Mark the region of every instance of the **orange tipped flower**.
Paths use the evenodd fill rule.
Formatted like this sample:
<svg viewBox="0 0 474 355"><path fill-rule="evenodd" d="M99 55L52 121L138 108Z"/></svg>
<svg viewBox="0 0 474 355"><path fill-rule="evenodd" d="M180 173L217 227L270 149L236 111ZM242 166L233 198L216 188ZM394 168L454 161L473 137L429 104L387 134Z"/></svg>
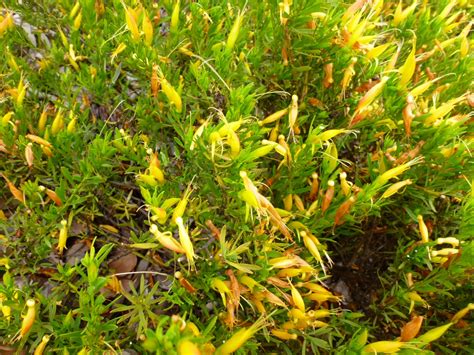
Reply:
<svg viewBox="0 0 474 355"><path fill-rule="evenodd" d="M335 225L340 225L344 223L344 218L349 212L353 205L356 200L354 196L351 196L347 201L343 202L337 210L335 215L335 219L334 221Z"/></svg>
<svg viewBox="0 0 474 355"><path fill-rule="evenodd" d="M357 11L361 9L368 0L356 0L352 5L348 7L348 8L345 12L342 18L342 22L346 22L350 20L355 14Z"/></svg>
<svg viewBox="0 0 474 355"><path fill-rule="evenodd" d="M31 328L35 320L36 316L36 303L34 299L28 299L26 303L26 305L28 309L26 314L22 322L22 325L20 330L19 339L23 338L29 331Z"/></svg>
<svg viewBox="0 0 474 355"><path fill-rule="evenodd" d="M324 64L323 71L324 69L324 74L323 85L326 89L328 88L332 85L334 81L333 76L333 63L329 63L325 65Z"/></svg>
<svg viewBox="0 0 474 355"><path fill-rule="evenodd" d="M156 153L152 153L149 166L149 173L162 185L165 181L164 173L163 172L160 168L160 162Z"/></svg>
<svg viewBox="0 0 474 355"><path fill-rule="evenodd" d="M409 137L411 136L411 124L415 116L413 112L413 110L416 106L413 96L409 95L408 94L406 101L406 105L403 110L402 113L406 135Z"/></svg>
<svg viewBox="0 0 474 355"><path fill-rule="evenodd" d="M332 295L330 291L328 290L323 286L319 284L309 282L305 282L297 285L300 287L300 286L306 288L312 292L316 293L320 293L330 295Z"/></svg>
<svg viewBox="0 0 474 355"><path fill-rule="evenodd" d="M410 340L414 338L419 332L420 331L423 320L423 316L415 316L411 321L405 324L401 330L401 341L405 342Z"/></svg>
<svg viewBox="0 0 474 355"><path fill-rule="evenodd" d="M293 196L292 194L288 194L283 200L285 210L287 211L291 211L292 210L293 202Z"/></svg>
<svg viewBox="0 0 474 355"><path fill-rule="evenodd" d="M303 200L298 195L294 194L293 197L294 203L299 212L305 212L305 208Z"/></svg>
<svg viewBox="0 0 474 355"><path fill-rule="evenodd" d="M31 142L27 144L25 148L25 157L28 167L31 168L33 167L34 160L34 156L32 148L32 144Z"/></svg>
<svg viewBox="0 0 474 355"><path fill-rule="evenodd" d="M351 61L347 68L345 69L342 81L341 82L342 91L341 92L340 98L344 98L345 96L345 92L351 81L353 76L355 75L355 72L354 67L357 62L357 58L353 57L352 59L351 57Z"/></svg>
<svg viewBox="0 0 474 355"><path fill-rule="evenodd" d="M318 173L313 173L312 176L311 191L310 189L309 199L313 201L316 199L319 187Z"/></svg>
<svg viewBox="0 0 474 355"><path fill-rule="evenodd" d="M326 273L326 267L318 248L319 242L316 237L310 235L304 231L301 231L300 234L306 247L313 257L319 262L324 273L325 275Z"/></svg>
<svg viewBox="0 0 474 355"><path fill-rule="evenodd" d="M417 86L410 91L407 96L407 102L410 95L413 98L415 98L422 95L425 91L429 89L433 83L439 79L440 78L437 79L428 81L424 83Z"/></svg>
<svg viewBox="0 0 474 355"><path fill-rule="evenodd" d="M151 93L153 97L156 97L158 93L160 85L158 73L158 65L154 64L152 69L151 82Z"/></svg>
<svg viewBox="0 0 474 355"><path fill-rule="evenodd" d="M258 212L269 216L271 221L281 232L284 236L291 240L291 234L288 228L280 216L278 212L271 203L271 202L258 192L258 190L252 182L248 177L246 171L241 171L240 175L243 181L246 192L250 199L248 203L252 201L252 206L256 208Z"/></svg>
<svg viewBox="0 0 474 355"><path fill-rule="evenodd" d="M94 5L94 7L97 17L98 18L104 14L105 12L105 6L103 0L95 0Z"/></svg>
<svg viewBox="0 0 474 355"><path fill-rule="evenodd" d="M333 199L335 190L334 189L335 183L333 180L329 180L331 181L328 181L328 187L325 194L321 207L322 212L325 212L329 207L332 200Z"/></svg>
<svg viewBox="0 0 474 355"><path fill-rule="evenodd" d="M25 203L25 198L23 192L17 188L15 186L6 176L0 173L0 177L1 175L5 180L10 191L15 199L22 203Z"/></svg>
<svg viewBox="0 0 474 355"><path fill-rule="evenodd" d="M296 95L292 95L292 100L289 113L289 127L291 134L293 134L295 130L297 121L298 113L298 96Z"/></svg>
<svg viewBox="0 0 474 355"><path fill-rule="evenodd" d="M25 137L31 141L33 142L49 148L52 148L52 144L48 141L42 138L35 135L29 134L28 133Z"/></svg>
<svg viewBox="0 0 474 355"><path fill-rule="evenodd" d="M355 113L359 113L368 107L381 93L386 83L389 79L389 77L387 76L383 76L381 80L366 93L359 102L357 106L356 111Z"/></svg>
<svg viewBox="0 0 474 355"><path fill-rule="evenodd" d="M240 287L239 283L232 270L231 269L227 269L225 274L229 277L230 283L230 287L231 291L232 301L236 307L237 308L238 308L240 301Z"/></svg>

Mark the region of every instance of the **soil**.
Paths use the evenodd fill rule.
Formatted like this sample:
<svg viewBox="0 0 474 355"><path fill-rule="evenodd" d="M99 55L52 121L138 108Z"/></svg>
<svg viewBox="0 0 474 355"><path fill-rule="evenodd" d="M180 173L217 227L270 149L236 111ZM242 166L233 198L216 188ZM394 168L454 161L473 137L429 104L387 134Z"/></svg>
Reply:
<svg viewBox="0 0 474 355"><path fill-rule="evenodd" d="M393 235L387 234L387 228L383 226L379 225L379 220L371 220L361 229L366 232L355 238L341 238L333 256L334 262L335 263L331 271L332 276L329 284L333 291L344 296L344 306L354 311L359 311L363 312L370 317L370 313L369 306L376 300L382 285L379 279L379 275L385 271L392 262L397 248L397 241Z"/></svg>

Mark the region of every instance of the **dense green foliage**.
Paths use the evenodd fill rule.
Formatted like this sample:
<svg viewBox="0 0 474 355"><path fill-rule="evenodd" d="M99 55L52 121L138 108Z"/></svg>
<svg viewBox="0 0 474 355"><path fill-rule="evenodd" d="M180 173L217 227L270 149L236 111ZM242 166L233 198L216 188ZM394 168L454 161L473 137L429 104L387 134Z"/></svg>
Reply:
<svg viewBox="0 0 474 355"><path fill-rule="evenodd" d="M3 1L0 16L0 192L0 352L18 349L59 353L150 352L159 354L300 353L420 352L467 353L473 351L471 319L474 215L473 170L472 72L471 7L466 0L406 2L375 0L345 2L316 0L272 1L247 0L155 1L52 0L15 2Z"/></svg>

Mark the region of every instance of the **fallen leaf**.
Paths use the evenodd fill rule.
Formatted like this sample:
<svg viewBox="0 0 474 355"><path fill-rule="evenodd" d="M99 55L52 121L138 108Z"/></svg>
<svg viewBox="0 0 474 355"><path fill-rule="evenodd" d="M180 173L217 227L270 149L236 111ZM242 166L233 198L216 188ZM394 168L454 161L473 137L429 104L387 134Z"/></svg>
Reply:
<svg viewBox="0 0 474 355"><path fill-rule="evenodd" d="M131 272L136 267L137 263L137 256L131 253L128 253L109 263L110 268L115 270L116 273L122 273Z"/></svg>

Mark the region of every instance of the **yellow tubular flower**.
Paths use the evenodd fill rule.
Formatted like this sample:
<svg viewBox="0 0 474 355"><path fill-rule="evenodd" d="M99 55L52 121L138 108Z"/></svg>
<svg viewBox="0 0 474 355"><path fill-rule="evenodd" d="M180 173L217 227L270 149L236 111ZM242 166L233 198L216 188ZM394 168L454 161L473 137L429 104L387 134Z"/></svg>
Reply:
<svg viewBox="0 0 474 355"><path fill-rule="evenodd" d="M61 131L64 127L64 121L63 116L61 110L58 110L58 111L52 123L51 130L51 134L55 135Z"/></svg>
<svg viewBox="0 0 474 355"><path fill-rule="evenodd" d="M1 125L4 126L8 125L14 113L12 110L4 115L0 121Z"/></svg>
<svg viewBox="0 0 474 355"><path fill-rule="evenodd" d="M170 27L171 31L175 32L178 28L179 23L180 5L180 0L177 0L172 12L170 24Z"/></svg>
<svg viewBox="0 0 474 355"><path fill-rule="evenodd" d="M288 113L288 108L287 108L280 110L268 116L262 120L257 123L260 125L260 126L277 121Z"/></svg>
<svg viewBox="0 0 474 355"><path fill-rule="evenodd" d="M416 62L415 59L416 45L416 41L414 38L412 46L412 49L403 65L399 70L399 71L401 75L400 82L400 86L404 89L411 79L415 71Z"/></svg>
<svg viewBox="0 0 474 355"><path fill-rule="evenodd" d="M173 212L172 219L172 224L179 217L183 216L191 194L192 190L190 186L188 186L183 196L179 201Z"/></svg>
<svg viewBox="0 0 474 355"><path fill-rule="evenodd" d="M60 255L61 254L62 254L64 249L66 248L66 244L68 236L67 220L62 220L61 223L61 227L60 229L58 242L57 249Z"/></svg>
<svg viewBox="0 0 474 355"><path fill-rule="evenodd" d="M391 179L396 177L401 174L407 170L412 166L421 162L422 162L423 158L422 157L418 157L406 163L400 165L394 168L390 169L382 174L378 176L374 182L374 185L377 187L383 186L385 184Z"/></svg>
<svg viewBox="0 0 474 355"><path fill-rule="evenodd" d="M297 339L297 334L291 333L288 332L288 331L280 329L272 329L271 332L273 335L280 339L285 340L293 340Z"/></svg>
<svg viewBox="0 0 474 355"><path fill-rule="evenodd" d="M201 355L201 351L200 351L198 346L189 340L182 340L178 345L178 355Z"/></svg>
<svg viewBox="0 0 474 355"><path fill-rule="evenodd" d="M406 18L415 10L415 9L418 3L416 0L414 1L412 5L408 7L404 10L402 10L402 1L400 0L400 1L395 11L394 17L392 22L394 26L397 26L407 19Z"/></svg>
<svg viewBox="0 0 474 355"><path fill-rule="evenodd" d="M254 323L254 324L249 327L240 329L236 332L222 345L217 349L216 354L223 355L228 355L234 352L240 348L259 330L263 327L265 320L264 318L261 318Z"/></svg>
<svg viewBox="0 0 474 355"><path fill-rule="evenodd" d="M428 229L425 223L424 222L423 217L422 215L418 215L417 218L419 226L419 230L421 237L422 242L424 243L428 243L429 241L429 234Z"/></svg>
<svg viewBox="0 0 474 355"><path fill-rule="evenodd" d="M134 41L138 41L140 38L140 34L137 23L137 20L135 16L135 12L131 8L127 7L125 7L126 22L128 30L131 32L132 38Z"/></svg>
<svg viewBox="0 0 474 355"><path fill-rule="evenodd" d="M424 343L430 343L436 340L442 336L454 323L450 322L442 326L437 327L427 332L416 338L417 341Z"/></svg>
<svg viewBox="0 0 474 355"><path fill-rule="evenodd" d="M402 187L412 184L412 180L409 179L395 183L388 188L387 189L383 194L381 198L387 198L393 195L399 191Z"/></svg>
<svg viewBox="0 0 474 355"><path fill-rule="evenodd" d="M77 0L70 12L69 17L70 19L74 19L76 16L80 8L80 2L78 1Z"/></svg>
<svg viewBox="0 0 474 355"><path fill-rule="evenodd" d="M227 39L226 46L227 50L231 50L233 49L238 38L240 32L240 28L243 20L244 13L243 11L238 13L237 17L232 27L228 37Z"/></svg>
<svg viewBox="0 0 474 355"><path fill-rule="evenodd" d="M371 343L365 346L362 350L362 352L367 353L395 353L397 352L403 347L404 343L399 341L379 341L377 342Z"/></svg>
<svg viewBox="0 0 474 355"><path fill-rule="evenodd" d="M153 223L150 228L150 231L161 244L168 249L173 251L179 253L185 254L185 251L183 247L177 240L173 238L172 234L169 232L165 232L163 233L159 231L157 226Z"/></svg>
<svg viewBox="0 0 474 355"><path fill-rule="evenodd" d="M179 233L180 242L183 247L184 251L192 269L194 269L194 261L195 255L193 245L186 227L184 226L183 219L179 217L175 219L175 223L177 224Z"/></svg>
<svg viewBox="0 0 474 355"><path fill-rule="evenodd" d="M375 47L371 49L366 53L366 57L369 59L374 59L378 58L381 54L386 52L387 48L391 46L393 44L389 42Z"/></svg>
<svg viewBox="0 0 474 355"><path fill-rule="evenodd" d="M79 30L82 22L82 10L81 10L74 20L73 25L73 27L75 30Z"/></svg>
<svg viewBox="0 0 474 355"><path fill-rule="evenodd" d="M305 311L305 306L304 301L301 295L297 289L291 284L290 283L292 299L294 304L297 308L303 312Z"/></svg>
<svg viewBox="0 0 474 355"><path fill-rule="evenodd" d="M151 21L145 12L143 15L142 25L142 29L145 37L145 43L147 46L151 46L153 39L153 26Z"/></svg>
<svg viewBox="0 0 474 355"><path fill-rule="evenodd" d="M34 355L42 355L46 347L46 346L50 339L50 336L48 335L44 335L41 342L40 343L36 348L34 352Z"/></svg>
<svg viewBox="0 0 474 355"><path fill-rule="evenodd" d="M160 81L162 89L169 101L174 105L177 112L180 113L182 112L182 101L180 96L178 93L170 83L164 78L163 77Z"/></svg>
<svg viewBox="0 0 474 355"><path fill-rule="evenodd" d="M470 303L470 304L461 310L456 313L453 317L451 321L452 323L456 323L466 315L469 311L474 310L474 303Z"/></svg>
<svg viewBox="0 0 474 355"><path fill-rule="evenodd" d="M211 282L211 288L212 288L218 292L221 296L223 303L224 307L227 303L226 302L226 295L231 295L231 291L228 287L221 279L217 278L213 278Z"/></svg>

